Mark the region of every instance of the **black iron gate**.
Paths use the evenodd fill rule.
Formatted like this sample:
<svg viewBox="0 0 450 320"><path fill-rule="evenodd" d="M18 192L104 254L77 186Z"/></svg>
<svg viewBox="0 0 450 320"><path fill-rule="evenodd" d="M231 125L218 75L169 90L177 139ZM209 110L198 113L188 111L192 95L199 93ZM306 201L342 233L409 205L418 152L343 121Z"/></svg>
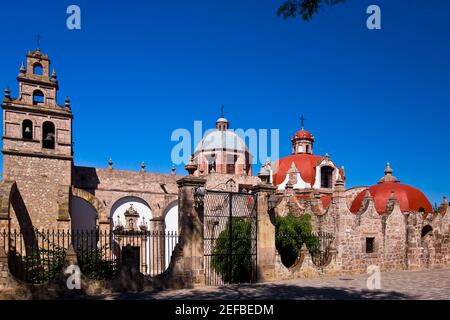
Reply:
<svg viewBox="0 0 450 320"><path fill-rule="evenodd" d="M257 241L257 225L256 194L245 192L231 192L207 190L205 194L204 203L204 252L205 274L206 285L217 285L234 283L257 282L257 259L256 255L257 251L256 247Z"/></svg>
<svg viewBox="0 0 450 320"><path fill-rule="evenodd" d="M327 265L331 262L332 255L331 250L331 244L335 238L333 234L320 231L318 232L313 232L310 236L309 251L311 255L312 261L317 267L323 267Z"/></svg>

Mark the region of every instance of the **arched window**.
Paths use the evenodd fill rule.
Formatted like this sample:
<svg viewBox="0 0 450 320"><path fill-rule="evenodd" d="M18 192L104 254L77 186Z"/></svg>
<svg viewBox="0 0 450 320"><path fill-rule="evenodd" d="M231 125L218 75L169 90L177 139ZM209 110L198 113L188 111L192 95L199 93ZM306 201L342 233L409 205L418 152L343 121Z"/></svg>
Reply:
<svg viewBox="0 0 450 320"><path fill-rule="evenodd" d="M43 148L50 149L54 149L55 147L55 127L53 123L48 121L43 123L43 127L42 132L43 133L42 138L42 144Z"/></svg>
<svg viewBox="0 0 450 320"><path fill-rule="evenodd" d="M31 120L27 119L22 122L22 139L29 139L29 140L33 139L33 124Z"/></svg>
<svg viewBox="0 0 450 320"><path fill-rule="evenodd" d="M332 188L332 180L333 168L329 166L324 166L320 168L321 172L321 188Z"/></svg>
<svg viewBox="0 0 450 320"><path fill-rule="evenodd" d="M33 93L33 105L37 105L45 103L44 102L44 94L39 90L35 90Z"/></svg>
<svg viewBox="0 0 450 320"><path fill-rule="evenodd" d="M208 155L206 156L208 163L208 173L210 173L214 171L216 171L216 157L215 153L210 154L212 155Z"/></svg>
<svg viewBox="0 0 450 320"><path fill-rule="evenodd" d="M423 237L429 234L433 231L432 227L429 225L427 225L423 227L421 233L421 237Z"/></svg>
<svg viewBox="0 0 450 320"><path fill-rule="evenodd" d="M41 76L43 75L43 68L41 64L39 63L35 63L33 66L33 74Z"/></svg>
<svg viewBox="0 0 450 320"><path fill-rule="evenodd" d="M212 160L212 162L209 162L208 165L208 173L215 172L216 170L216 164L215 160Z"/></svg>
<svg viewBox="0 0 450 320"><path fill-rule="evenodd" d="M235 165L237 162L238 156L236 155L227 155L226 172L228 174L234 174L235 172Z"/></svg>

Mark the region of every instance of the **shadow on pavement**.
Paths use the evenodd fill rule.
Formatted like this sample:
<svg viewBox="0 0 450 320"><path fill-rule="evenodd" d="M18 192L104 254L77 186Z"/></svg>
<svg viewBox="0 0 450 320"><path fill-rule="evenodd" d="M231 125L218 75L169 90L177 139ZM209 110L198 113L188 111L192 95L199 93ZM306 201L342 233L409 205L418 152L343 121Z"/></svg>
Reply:
<svg viewBox="0 0 450 320"><path fill-rule="evenodd" d="M369 299L384 300L399 300L412 299L412 297L398 292L390 291L378 291L358 290L346 288L315 287L288 285L290 284L271 284L251 285L240 284L242 285L235 285L187 290L148 292L130 292L107 295L90 296L80 297L80 299L95 300L111 299L116 300L142 300L153 299L176 300L187 300L191 299L208 300L235 300L239 299L258 300L264 299L283 300L297 299L300 300L365 300Z"/></svg>

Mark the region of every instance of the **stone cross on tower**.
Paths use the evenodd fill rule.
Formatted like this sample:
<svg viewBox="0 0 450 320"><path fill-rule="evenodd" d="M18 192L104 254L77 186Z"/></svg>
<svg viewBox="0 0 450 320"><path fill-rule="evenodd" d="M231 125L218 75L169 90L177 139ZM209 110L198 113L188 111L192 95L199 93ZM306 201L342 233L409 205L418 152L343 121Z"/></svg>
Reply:
<svg viewBox="0 0 450 320"><path fill-rule="evenodd" d="M38 34L37 36L36 34L37 44L37 49L40 49L40 40L41 36Z"/></svg>
<svg viewBox="0 0 450 320"><path fill-rule="evenodd" d="M304 122L306 119L305 117L304 119L303 113L300 118L301 124L301 129L304 129Z"/></svg>

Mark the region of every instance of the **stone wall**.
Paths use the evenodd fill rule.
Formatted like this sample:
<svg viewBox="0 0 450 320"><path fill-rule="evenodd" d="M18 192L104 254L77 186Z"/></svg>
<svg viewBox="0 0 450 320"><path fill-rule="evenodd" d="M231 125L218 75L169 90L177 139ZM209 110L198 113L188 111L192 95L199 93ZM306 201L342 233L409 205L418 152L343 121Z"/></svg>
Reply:
<svg viewBox="0 0 450 320"><path fill-rule="evenodd" d="M282 263L280 255L277 252L276 261L276 280L286 280L306 278L315 278L325 276L336 275L341 273L341 269L339 267L336 263L336 256L334 251L330 256L330 262L323 266L316 266L313 262L310 254L306 246L303 246L299 253L299 256L297 260L294 265L288 268Z"/></svg>
<svg viewBox="0 0 450 320"><path fill-rule="evenodd" d="M58 222L58 219L67 217L60 217L60 212L59 203L61 202L62 192L68 195L71 182L71 161L59 159L23 156L4 154L3 158L4 170L4 179L10 181L15 181L17 184L17 188L26 207L26 211L20 214L27 214L36 228L57 228L61 226ZM11 214L11 227L16 229L19 227L17 218L15 214ZM27 219L26 216L21 218Z"/></svg>
<svg viewBox="0 0 450 320"><path fill-rule="evenodd" d="M166 208L172 203L178 199L178 189L177 182L182 176L170 174L163 174L121 170L74 166L73 171L73 178L72 182L74 187L88 191L103 203L105 207L104 216L99 218L100 222L109 223L111 210L115 202L124 197L138 197L145 201L151 209L154 218L163 218Z"/></svg>

